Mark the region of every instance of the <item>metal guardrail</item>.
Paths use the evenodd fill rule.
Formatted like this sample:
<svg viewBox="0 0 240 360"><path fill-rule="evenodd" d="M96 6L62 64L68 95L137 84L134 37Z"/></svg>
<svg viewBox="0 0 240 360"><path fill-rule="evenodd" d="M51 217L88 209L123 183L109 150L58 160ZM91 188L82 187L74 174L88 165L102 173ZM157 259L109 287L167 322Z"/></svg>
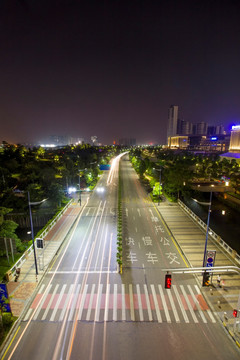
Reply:
<svg viewBox="0 0 240 360"><path fill-rule="evenodd" d="M21 267L33 250L33 245L31 245L18 260L13 266L9 271L8 269L7 276L11 277L10 276L14 273L15 273L16 269ZM62 216L68 208L72 202L73 200L72 198L68 203L61 211L52 221L42 233L41 236L43 238L46 236L55 225L57 222Z"/></svg>
<svg viewBox="0 0 240 360"><path fill-rule="evenodd" d="M240 268L236 266L217 266L213 267L195 267L185 268L165 269L161 269L162 272L166 272L179 274L188 273L204 273L202 272L212 273L216 272L217 273L232 272L240 274Z"/></svg>
<svg viewBox="0 0 240 360"><path fill-rule="evenodd" d="M209 229L209 236L221 246L235 261L240 264L240 255L233 249L217 234L210 228ZM204 229L206 233L207 230L207 225L190 209L180 200L178 200L178 203L183 210L203 229Z"/></svg>

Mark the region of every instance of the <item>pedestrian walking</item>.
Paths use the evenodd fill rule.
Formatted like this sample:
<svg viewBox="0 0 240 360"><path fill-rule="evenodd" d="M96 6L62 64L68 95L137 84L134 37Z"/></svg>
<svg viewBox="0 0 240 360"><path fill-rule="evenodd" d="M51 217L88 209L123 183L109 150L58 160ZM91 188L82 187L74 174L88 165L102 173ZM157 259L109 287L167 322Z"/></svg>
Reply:
<svg viewBox="0 0 240 360"><path fill-rule="evenodd" d="M217 277L217 281L218 287L221 287L221 277L219 274Z"/></svg>

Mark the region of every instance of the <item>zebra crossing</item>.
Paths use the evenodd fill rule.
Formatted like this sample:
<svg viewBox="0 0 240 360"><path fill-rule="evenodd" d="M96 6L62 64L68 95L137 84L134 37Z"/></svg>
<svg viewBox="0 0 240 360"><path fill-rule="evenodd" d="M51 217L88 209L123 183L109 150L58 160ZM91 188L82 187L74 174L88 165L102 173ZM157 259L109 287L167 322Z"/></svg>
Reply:
<svg viewBox="0 0 240 360"><path fill-rule="evenodd" d="M31 306L22 321L32 320L37 321L62 322L66 315L69 322L74 320L89 322L126 321L169 323L216 323L215 318L204 299L197 285L172 285L172 289L166 289L160 284L94 284L56 284L42 285Z"/></svg>

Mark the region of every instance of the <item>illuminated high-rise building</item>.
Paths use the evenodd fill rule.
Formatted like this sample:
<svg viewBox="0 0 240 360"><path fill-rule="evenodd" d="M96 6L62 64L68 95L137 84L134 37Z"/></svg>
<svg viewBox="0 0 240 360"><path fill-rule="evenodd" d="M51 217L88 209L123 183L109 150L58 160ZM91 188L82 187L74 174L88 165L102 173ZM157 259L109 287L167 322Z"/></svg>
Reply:
<svg viewBox="0 0 240 360"><path fill-rule="evenodd" d="M168 138L173 136L177 135L178 125L178 106L174 105L171 105L168 111L168 120L167 137L167 141L168 143Z"/></svg>
<svg viewBox="0 0 240 360"><path fill-rule="evenodd" d="M240 152L240 125L237 125L232 127L230 142L229 151L232 152Z"/></svg>

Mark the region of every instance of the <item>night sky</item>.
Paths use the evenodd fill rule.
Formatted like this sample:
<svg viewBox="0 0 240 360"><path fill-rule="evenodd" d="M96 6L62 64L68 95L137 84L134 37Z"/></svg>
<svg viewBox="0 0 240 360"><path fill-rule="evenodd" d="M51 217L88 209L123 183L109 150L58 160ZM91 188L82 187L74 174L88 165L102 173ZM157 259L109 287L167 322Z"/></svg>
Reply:
<svg viewBox="0 0 240 360"><path fill-rule="evenodd" d="M171 104L180 105L180 117L193 123L204 121L214 125L222 124L227 128L230 123L240 123L240 1L236 0L149 1L91 0L82 1L72 0L0 0L0 140L17 143L41 141L52 134L82 137L88 142L93 134L104 144L109 144L122 137L135 137L138 143L166 143L166 136L168 109Z"/></svg>

